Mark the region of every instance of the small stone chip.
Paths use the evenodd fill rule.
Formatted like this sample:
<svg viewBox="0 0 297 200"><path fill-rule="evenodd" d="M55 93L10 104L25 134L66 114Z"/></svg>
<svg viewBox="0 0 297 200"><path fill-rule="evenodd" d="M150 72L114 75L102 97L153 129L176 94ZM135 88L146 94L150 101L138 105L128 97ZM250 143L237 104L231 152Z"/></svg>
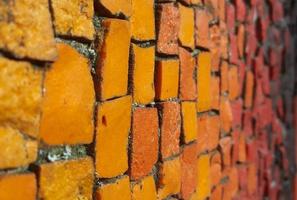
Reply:
<svg viewBox="0 0 297 200"><path fill-rule="evenodd" d="M55 30L56 34L61 35L71 36L78 37L83 37L90 40L94 39L94 27L92 23L92 19L94 14L93 1L91 0L74 0L70 1L66 0L52 0L53 13L54 17L54 22Z"/></svg>
<svg viewBox="0 0 297 200"><path fill-rule="evenodd" d="M10 168L17 167L25 166L36 160L37 156L37 142L29 139L25 139L23 135L17 130L12 128L0 127L0 169Z"/></svg>
<svg viewBox="0 0 297 200"><path fill-rule="evenodd" d="M0 1L0 49L13 54L16 58L22 58L26 57L38 60L43 60L52 61L56 59L57 55L52 27L51 19L49 9L48 0L28 0L24 1Z"/></svg>
<svg viewBox="0 0 297 200"><path fill-rule="evenodd" d="M93 188L94 170L92 159L90 157L86 157L77 160L73 160L63 161L45 164L39 166L39 198L45 200L75 200L73 199L82 200L91 200Z"/></svg>

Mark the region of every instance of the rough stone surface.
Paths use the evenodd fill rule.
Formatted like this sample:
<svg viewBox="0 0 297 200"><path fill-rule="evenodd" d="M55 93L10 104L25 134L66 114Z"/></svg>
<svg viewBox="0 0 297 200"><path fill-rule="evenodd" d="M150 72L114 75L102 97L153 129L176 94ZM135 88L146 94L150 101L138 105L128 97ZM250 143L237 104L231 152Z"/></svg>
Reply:
<svg viewBox="0 0 297 200"><path fill-rule="evenodd" d="M177 55L178 53L178 45L179 17L179 12L177 6L173 3L169 3L165 4L157 4L157 14L156 18L157 18L156 24L157 30L157 52L162 54Z"/></svg>
<svg viewBox="0 0 297 200"><path fill-rule="evenodd" d="M91 40L94 38L95 31L93 25L92 20L94 13L93 0L74 0L70 1L64 0L51 0L51 4L53 12L54 25L56 34L65 36L82 37Z"/></svg>
<svg viewBox="0 0 297 200"><path fill-rule="evenodd" d="M46 200L65 200L82 199L91 200L92 198L94 173L93 162L90 157L86 157L80 159L67 161L63 161L39 165L39 198Z"/></svg>
<svg viewBox="0 0 297 200"><path fill-rule="evenodd" d="M20 131L20 132L28 135L33 137L37 137L39 132L39 125L42 95L42 71L36 67L33 67L29 62L15 61L1 57L0 58L0 126L9 126Z"/></svg>
<svg viewBox="0 0 297 200"><path fill-rule="evenodd" d="M194 175L197 174L197 162L195 158L197 155L197 150L196 143L192 143L184 148L181 157L181 197L184 199L190 199L191 196L194 192L196 188L197 182L197 177Z"/></svg>
<svg viewBox="0 0 297 200"><path fill-rule="evenodd" d="M1 1L0 4L0 49L13 54L16 58L30 58L38 60L45 60L52 61L56 59L57 55L52 27L51 19L49 9L48 0L41 0L37 1L33 0L29 0L27 1Z"/></svg>
<svg viewBox="0 0 297 200"><path fill-rule="evenodd" d="M196 62L194 57L192 57L191 52L190 52L184 48L179 48L180 68L180 74L179 93L179 98L182 100L196 100L197 96L196 76Z"/></svg>
<svg viewBox="0 0 297 200"><path fill-rule="evenodd" d="M28 165L36 160L37 156L37 142L33 140L27 139L25 139L25 136L21 134L18 130L8 127L1 127L0 125L0 158L1 156L0 163L0 169L10 168L17 167L22 167Z"/></svg>
<svg viewBox="0 0 297 200"><path fill-rule="evenodd" d="M179 145L180 141L179 141L181 130L181 125L180 106L178 103L174 102L167 102L160 104L160 106L161 126L160 127L161 131L160 133L161 137L160 142L161 140L160 148L161 154L163 159L167 158L171 156L179 153Z"/></svg>

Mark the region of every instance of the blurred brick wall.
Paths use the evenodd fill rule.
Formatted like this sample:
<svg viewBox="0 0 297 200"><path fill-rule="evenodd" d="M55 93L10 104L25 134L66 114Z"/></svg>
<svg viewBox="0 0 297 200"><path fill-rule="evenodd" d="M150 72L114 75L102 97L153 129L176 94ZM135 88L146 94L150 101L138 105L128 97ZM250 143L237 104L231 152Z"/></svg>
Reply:
<svg viewBox="0 0 297 200"><path fill-rule="evenodd" d="M296 152L297 136L297 90L296 47L297 3L293 0L154 0L22 0L2 0L0 4L0 200L37 200L127 200L182 199L186 200L272 199L297 199Z"/></svg>

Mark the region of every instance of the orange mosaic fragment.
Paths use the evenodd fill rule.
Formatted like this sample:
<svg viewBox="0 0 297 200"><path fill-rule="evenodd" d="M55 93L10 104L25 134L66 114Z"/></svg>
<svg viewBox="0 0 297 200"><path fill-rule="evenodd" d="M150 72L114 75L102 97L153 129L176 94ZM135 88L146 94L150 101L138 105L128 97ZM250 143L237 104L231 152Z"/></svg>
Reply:
<svg viewBox="0 0 297 200"><path fill-rule="evenodd" d="M179 157L175 158L176 159L166 161L163 163L161 165L159 173L160 173L159 184L158 191L158 195L160 199L163 199L171 195L179 193L181 184L181 166L180 159Z"/></svg>
<svg viewBox="0 0 297 200"><path fill-rule="evenodd" d="M127 96L108 101L101 103L98 107L97 121L96 142L95 148L96 158L96 171L99 177L105 178L109 178L117 176L122 174L127 171L128 167L128 137L130 129L131 117L131 107L132 101L131 96ZM111 166L110 163L114 163Z"/></svg>
<svg viewBox="0 0 297 200"><path fill-rule="evenodd" d="M125 200L131 200L131 193L130 188L129 177L127 176L121 177L123 178L118 179L113 183L104 184L97 189L96 192L96 200L114 200L118 199Z"/></svg>
<svg viewBox="0 0 297 200"><path fill-rule="evenodd" d="M53 63L50 69L46 72L44 85L45 91L42 108L42 115L40 125L40 136L42 141L49 145L70 144L87 144L92 143L94 126L93 121L93 116L95 100L95 94L92 77L90 71L88 61L84 56L80 54L73 48L68 45L60 43L57 47L58 49L59 57L57 61Z"/></svg>
<svg viewBox="0 0 297 200"><path fill-rule="evenodd" d="M156 200L157 198L156 188L155 183L153 176L149 176L144 178L138 182L134 184L132 184L132 200Z"/></svg>
<svg viewBox="0 0 297 200"><path fill-rule="evenodd" d="M35 175L32 173L29 173L25 174L19 174L1 175L0 178L0 199L3 200L20 200L18 199L27 200L34 200L36 199L37 187Z"/></svg>

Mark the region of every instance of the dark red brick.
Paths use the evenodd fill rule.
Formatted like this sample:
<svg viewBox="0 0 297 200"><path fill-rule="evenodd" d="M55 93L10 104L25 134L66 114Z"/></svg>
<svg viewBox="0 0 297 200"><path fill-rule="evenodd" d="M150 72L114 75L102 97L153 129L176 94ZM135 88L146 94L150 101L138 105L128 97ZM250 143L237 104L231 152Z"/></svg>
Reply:
<svg viewBox="0 0 297 200"><path fill-rule="evenodd" d="M159 105L159 110L161 118L161 141L160 150L163 159L179 153L179 141L181 130L181 128L180 123L181 125L180 107L179 103L173 102L164 102Z"/></svg>
<svg viewBox="0 0 297 200"><path fill-rule="evenodd" d="M166 3L162 4L156 4L157 16L156 16L157 44L157 52L159 53L173 55L178 55L178 46L179 18L179 14L178 7L173 3Z"/></svg>
<svg viewBox="0 0 297 200"><path fill-rule="evenodd" d="M199 8L195 9L195 45L201 47L205 48L209 48L210 43L209 26L209 21L211 20L211 16L210 15L206 9L202 9Z"/></svg>
<svg viewBox="0 0 297 200"><path fill-rule="evenodd" d="M192 144L185 146L182 153L181 158L181 198L184 199L189 199L194 192L196 188L197 180L197 176L194 175L197 174L197 160L195 159L197 155L197 150L196 143L192 143Z"/></svg>
<svg viewBox="0 0 297 200"><path fill-rule="evenodd" d="M196 67L195 59L192 57L190 52L189 52L185 49L180 47L179 49L180 67L180 84L179 95L181 100L195 100L197 96L196 87L195 71Z"/></svg>
<svg viewBox="0 0 297 200"><path fill-rule="evenodd" d="M130 165L131 167L130 171L131 179L138 179L145 176L151 172L153 166L156 162L158 158L158 116L157 109L153 108L138 108L133 112L132 133L132 148L131 161Z"/></svg>

